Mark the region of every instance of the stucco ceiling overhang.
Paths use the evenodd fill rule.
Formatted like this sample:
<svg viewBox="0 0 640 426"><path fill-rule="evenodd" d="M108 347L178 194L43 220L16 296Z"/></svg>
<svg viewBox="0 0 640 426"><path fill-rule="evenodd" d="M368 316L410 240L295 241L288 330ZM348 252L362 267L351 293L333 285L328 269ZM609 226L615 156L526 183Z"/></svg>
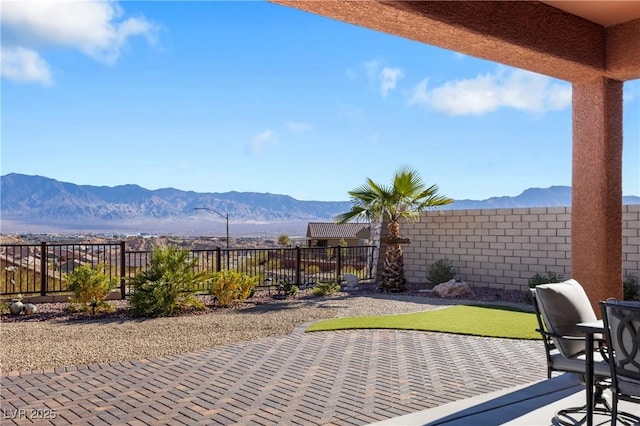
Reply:
<svg viewBox="0 0 640 426"><path fill-rule="evenodd" d="M574 0L542 0L542 2L564 11L601 25L606 27L634 20L640 18L640 1L634 0L578 1Z"/></svg>
<svg viewBox="0 0 640 426"><path fill-rule="evenodd" d="M364 1L326 0L317 1L299 0L270 0L274 3L288 6L312 13L467 54L473 56L536 72L575 83L587 81L603 76L622 81L640 78L640 10L640 1L606 2L526 1ZM617 12L606 14L578 8L566 3L607 3L609 8L619 8Z"/></svg>

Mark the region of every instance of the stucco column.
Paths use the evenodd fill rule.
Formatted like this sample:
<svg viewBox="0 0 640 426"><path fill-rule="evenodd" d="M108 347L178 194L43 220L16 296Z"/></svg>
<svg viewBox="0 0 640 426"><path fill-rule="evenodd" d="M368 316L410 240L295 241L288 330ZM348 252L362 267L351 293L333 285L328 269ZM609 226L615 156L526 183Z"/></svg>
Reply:
<svg viewBox="0 0 640 426"><path fill-rule="evenodd" d="M598 302L611 297L622 298L622 97L623 82L602 77L589 82L573 85L573 156L571 228L572 274L584 287L598 316L600 317Z"/></svg>

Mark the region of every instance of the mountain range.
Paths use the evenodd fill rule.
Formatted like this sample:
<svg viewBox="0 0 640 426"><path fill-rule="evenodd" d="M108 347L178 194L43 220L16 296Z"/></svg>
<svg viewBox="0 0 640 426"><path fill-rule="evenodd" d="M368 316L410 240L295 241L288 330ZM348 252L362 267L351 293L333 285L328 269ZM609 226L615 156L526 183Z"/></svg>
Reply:
<svg viewBox="0 0 640 426"><path fill-rule="evenodd" d="M246 192L200 193L169 188L150 190L131 184L112 187L81 185L63 182L45 177L11 173L0 177L1 233L67 231L180 233L195 234L222 230L226 224L223 215L227 214L236 234L250 234L258 232L303 234L309 221L332 221L337 214L348 211L351 206L350 201L301 201L286 195ZM480 201L472 200L459 200L445 209L471 209L569 206L571 201L571 188L567 186L553 186L545 189L531 188L514 197L495 197ZM640 196L624 196L624 204L640 204ZM196 207L205 207L214 211L195 210Z"/></svg>

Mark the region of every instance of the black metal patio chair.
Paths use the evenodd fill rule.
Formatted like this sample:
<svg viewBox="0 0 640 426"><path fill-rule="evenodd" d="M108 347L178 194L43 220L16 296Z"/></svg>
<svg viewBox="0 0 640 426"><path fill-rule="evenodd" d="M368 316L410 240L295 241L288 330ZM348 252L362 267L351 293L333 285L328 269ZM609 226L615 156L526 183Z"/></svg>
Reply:
<svg viewBox="0 0 640 426"><path fill-rule="evenodd" d="M612 407L612 426L616 426L618 419L625 425L634 424L640 424L640 417L627 413L618 412L618 401L622 400L638 404L637 414L640 414L640 302L627 302L610 299L605 302L599 302L605 327L605 338L608 344L608 355L611 377Z"/></svg>
<svg viewBox="0 0 640 426"><path fill-rule="evenodd" d="M541 335L544 343L547 361L547 377L551 378L553 372L578 374L581 382L585 384L586 360L586 343L584 334L576 329L576 325L580 323L597 321L597 317L583 288L576 280L571 279L564 282L538 285L531 291L538 324L538 331ZM612 408L603 396L603 392L609 385L610 371L608 362L604 358L600 348L602 344L602 336L595 336L594 358L595 396L594 413L609 414ZM587 408L586 403L582 406L562 409L556 412L553 420L555 424L568 425L583 424L586 420Z"/></svg>

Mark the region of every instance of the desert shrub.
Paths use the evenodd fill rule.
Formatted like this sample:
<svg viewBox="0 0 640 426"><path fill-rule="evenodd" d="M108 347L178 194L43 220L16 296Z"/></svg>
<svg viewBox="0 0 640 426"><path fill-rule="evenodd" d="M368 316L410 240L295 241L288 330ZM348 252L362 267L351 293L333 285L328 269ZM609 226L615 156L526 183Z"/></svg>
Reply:
<svg viewBox="0 0 640 426"><path fill-rule="evenodd" d="M640 287L637 277L633 274L629 273L625 275L623 281L623 300L628 300L630 301L637 300L640 293Z"/></svg>
<svg viewBox="0 0 640 426"><path fill-rule="evenodd" d="M210 279L209 293L213 295L221 306L228 307L239 303L250 297L259 281L260 276L251 276L232 270L213 273Z"/></svg>
<svg viewBox="0 0 640 426"><path fill-rule="evenodd" d="M278 242L281 246L285 247L290 245L290 238L288 235L284 234L283 234L278 237Z"/></svg>
<svg viewBox="0 0 640 426"><path fill-rule="evenodd" d="M545 275L537 273L532 276L528 281L528 287L531 289L535 288L538 285L552 283L558 283L563 281L563 276L552 271L547 271ZM529 291L525 296L525 301L529 303L533 303L533 300Z"/></svg>
<svg viewBox="0 0 640 426"><path fill-rule="evenodd" d="M197 257L198 261L198 266L200 270L207 271L217 270L217 258L214 256L210 256L206 254L202 253L192 253L192 257Z"/></svg>
<svg viewBox="0 0 640 426"><path fill-rule="evenodd" d="M70 310L86 312L95 310L109 312L114 310L113 305L106 301L110 292L117 287L118 281L103 272L103 265L99 265L95 268L88 265L83 265L74 269L67 277L67 288L75 294L69 298Z"/></svg>
<svg viewBox="0 0 640 426"><path fill-rule="evenodd" d="M427 280L429 284L435 285L449 281L455 278L457 272L453 266L452 262L446 258L435 261L435 262L430 265L427 271Z"/></svg>
<svg viewBox="0 0 640 426"><path fill-rule="evenodd" d="M0 301L0 314L4 315L9 313L9 304L11 304L7 301Z"/></svg>
<svg viewBox="0 0 640 426"><path fill-rule="evenodd" d="M287 280L282 280L278 283L277 292L277 296L286 298L287 297L294 296L298 294L299 290L298 286L292 283Z"/></svg>
<svg viewBox="0 0 640 426"><path fill-rule="evenodd" d="M321 272L320 267L317 265L307 265L305 268L305 272L308 274L317 274Z"/></svg>
<svg viewBox="0 0 640 426"><path fill-rule="evenodd" d="M340 285L336 282L331 281L327 282L320 282L316 284L311 293L316 296L325 296L333 294L340 290Z"/></svg>
<svg viewBox="0 0 640 426"><path fill-rule="evenodd" d="M537 273L528 280L528 284L529 288L534 288L538 285L543 284L554 283L558 283L563 281L563 276L552 271L546 271L548 272L544 275Z"/></svg>
<svg viewBox="0 0 640 426"><path fill-rule="evenodd" d="M133 288L133 294L131 298L131 308L133 316L150 317L171 316L188 309L201 310L205 308L204 303L194 295L195 290L206 278L206 274L196 272L198 258L191 258L189 250L170 246L155 248L151 256L149 267L146 271L141 271L129 281Z"/></svg>

